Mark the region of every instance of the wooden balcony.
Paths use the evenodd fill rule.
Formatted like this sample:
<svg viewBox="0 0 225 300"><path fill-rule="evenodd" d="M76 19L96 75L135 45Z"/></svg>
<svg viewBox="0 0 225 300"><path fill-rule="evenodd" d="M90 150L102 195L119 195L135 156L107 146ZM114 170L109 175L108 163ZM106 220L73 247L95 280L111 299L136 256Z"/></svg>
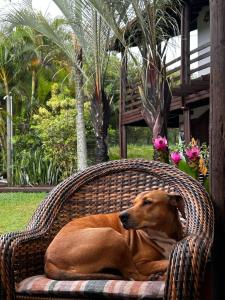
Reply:
<svg viewBox="0 0 225 300"><path fill-rule="evenodd" d="M188 74L190 78L190 79L194 79L198 77L198 73L208 69L210 68L210 62L208 62L204 63L204 60L209 59L210 59L210 44L209 42L197 48L196 48L189 52L189 60L190 66ZM181 56L179 56L179 57L171 61L166 64L167 71L167 75L172 78L172 82L173 81L175 85L179 84L181 76ZM197 67L192 64L198 65Z"/></svg>
<svg viewBox="0 0 225 300"><path fill-rule="evenodd" d="M181 64L181 56L167 63L166 67L169 80L171 81L172 91L172 100L170 110L172 114L173 111L182 110L186 105L190 106L202 100L209 98L210 64L210 43L207 43L189 52L189 56L190 66L188 74L189 80L186 84L181 84L181 75L182 71ZM123 125L130 125L141 124L144 122L142 114L142 102L139 93L138 88L139 82L126 83L125 103L123 112L121 117L121 121Z"/></svg>
<svg viewBox="0 0 225 300"><path fill-rule="evenodd" d="M207 98L209 98L210 69L210 43L207 43L189 52L189 58L188 56L189 65L187 69L187 79L185 83L181 83L182 73L182 69L181 56L167 63L167 74L171 81L172 87L172 93L173 97L170 109L172 111L179 109L186 105L191 105L191 104Z"/></svg>

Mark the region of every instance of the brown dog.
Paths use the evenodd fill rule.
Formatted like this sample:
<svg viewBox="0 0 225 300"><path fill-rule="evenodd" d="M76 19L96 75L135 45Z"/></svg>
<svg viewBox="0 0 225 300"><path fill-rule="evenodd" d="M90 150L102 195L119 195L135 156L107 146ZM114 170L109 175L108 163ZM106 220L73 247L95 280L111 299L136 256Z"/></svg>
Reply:
<svg viewBox="0 0 225 300"><path fill-rule="evenodd" d="M45 272L48 277L59 280L78 279L116 279L121 277L111 274L112 270L117 270L124 279L143 280L147 280L151 274L159 272L165 272L168 265L168 257L171 250L175 243L182 238L182 229L177 210L180 204L181 196L174 193L169 194L164 191L154 190L156 191L143 192L136 197L132 207L120 213L93 215L73 220L61 229L47 249L45 257Z"/></svg>

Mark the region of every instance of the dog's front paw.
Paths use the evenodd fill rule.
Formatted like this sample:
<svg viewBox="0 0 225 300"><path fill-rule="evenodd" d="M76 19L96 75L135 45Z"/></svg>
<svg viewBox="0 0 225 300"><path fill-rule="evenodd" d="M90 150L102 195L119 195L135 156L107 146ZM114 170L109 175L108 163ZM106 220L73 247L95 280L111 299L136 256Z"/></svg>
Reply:
<svg viewBox="0 0 225 300"><path fill-rule="evenodd" d="M165 281L166 277L166 272L159 272L157 273L151 274L148 279L150 281Z"/></svg>

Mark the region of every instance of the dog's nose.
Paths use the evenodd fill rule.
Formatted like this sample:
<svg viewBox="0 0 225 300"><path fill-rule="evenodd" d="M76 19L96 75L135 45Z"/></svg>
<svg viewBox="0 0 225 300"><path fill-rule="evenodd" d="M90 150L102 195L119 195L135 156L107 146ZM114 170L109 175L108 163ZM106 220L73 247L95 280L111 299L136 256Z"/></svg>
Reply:
<svg viewBox="0 0 225 300"><path fill-rule="evenodd" d="M129 217L129 214L126 212L122 212L124 213L120 213L119 217L122 223L126 223Z"/></svg>

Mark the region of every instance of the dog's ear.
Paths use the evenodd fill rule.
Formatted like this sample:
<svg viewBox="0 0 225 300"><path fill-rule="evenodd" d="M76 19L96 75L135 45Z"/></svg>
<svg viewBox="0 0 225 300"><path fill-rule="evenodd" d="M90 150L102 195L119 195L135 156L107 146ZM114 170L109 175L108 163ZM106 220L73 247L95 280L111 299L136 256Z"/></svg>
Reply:
<svg viewBox="0 0 225 300"><path fill-rule="evenodd" d="M177 207L181 214L184 219L185 217L184 202L182 196L179 194L175 192L170 192L172 193L168 193L170 200L170 204Z"/></svg>

